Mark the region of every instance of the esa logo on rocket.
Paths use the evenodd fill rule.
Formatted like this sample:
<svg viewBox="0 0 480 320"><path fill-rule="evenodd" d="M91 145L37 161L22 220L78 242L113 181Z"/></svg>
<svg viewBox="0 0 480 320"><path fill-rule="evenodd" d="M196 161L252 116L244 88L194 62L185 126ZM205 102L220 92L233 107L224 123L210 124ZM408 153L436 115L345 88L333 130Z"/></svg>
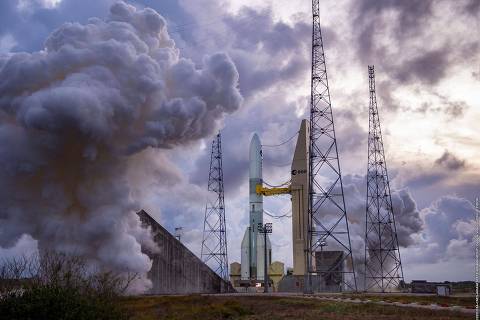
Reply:
<svg viewBox="0 0 480 320"><path fill-rule="evenodd" d="M307 172L307 170L292 170L291 175L304 174L308 173Z"/></svg>

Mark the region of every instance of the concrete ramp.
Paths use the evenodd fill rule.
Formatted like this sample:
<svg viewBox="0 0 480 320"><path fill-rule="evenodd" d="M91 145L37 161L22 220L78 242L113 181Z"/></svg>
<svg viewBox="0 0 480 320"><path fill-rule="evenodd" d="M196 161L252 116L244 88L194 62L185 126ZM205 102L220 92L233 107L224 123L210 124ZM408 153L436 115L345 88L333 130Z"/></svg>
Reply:
<svg viewBox="0 0 480 320"><path fill-rule="evenodd" d="M148 274L149 279L153 282L153 287L149 293L154 294L181 294L204 293L218 293L235 292L230 283L221 278L178 240L157 222L146 212L143 210L137 213L142 223L142 226L151 228L152 233L155 242L159 248L159 252L153 253L142 247L142 251L150 257L153 261L152 267Z"/></svg>

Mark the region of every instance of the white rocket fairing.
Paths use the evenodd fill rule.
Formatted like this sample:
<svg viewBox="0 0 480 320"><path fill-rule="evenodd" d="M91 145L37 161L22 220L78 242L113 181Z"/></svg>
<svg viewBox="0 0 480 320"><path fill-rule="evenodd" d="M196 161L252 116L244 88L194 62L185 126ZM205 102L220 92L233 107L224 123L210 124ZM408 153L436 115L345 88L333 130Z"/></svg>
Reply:
<svg viewBox="0 0 480 320"><path fill-rule="evenodd" d="M245 232L241 247L241 280L247 280L254 279L263 280L264 274L264 236L258 233L258 224L263 224L263 195L256 193L256 185L263 185L262 174L262 150L260 140L256 132L251 139L249 155L249 225ZM267 236L268 265L270 264L271 256L271 246Z"/></svg>

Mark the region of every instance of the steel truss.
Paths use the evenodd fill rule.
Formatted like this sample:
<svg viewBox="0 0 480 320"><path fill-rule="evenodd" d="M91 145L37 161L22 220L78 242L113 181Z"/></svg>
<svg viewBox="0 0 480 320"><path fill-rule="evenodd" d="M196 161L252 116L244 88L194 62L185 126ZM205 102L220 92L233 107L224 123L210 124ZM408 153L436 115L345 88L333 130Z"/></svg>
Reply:
<svg viewBox="0 0 480 320"><path fill-rule="evenodd" d="M219 276L228 281L229 274L228 269L227 241L226 232L224 197L223 170L222 161L221 136L219 132L212 143L210 166L208 185L208 189L214 196L212 201L208 201L205 210L204 228L201 255L202 261L211 267Z"/></svg>
<svg viewBox="0 0 480 320"><path fill-rule="evenodd" d="M403 271L401 261L390 189L382 137L376 97L374 66L368 66L370 98L369 113L368 156L367 181L366 216L365 247L365 291L389 291L398 286L403 279Z"/></svg>
<svg viewBox="0 0 480 320"><path fill-rule="evenodd" d="M309 166L310 190L308 232L306 281L305 290L310 292L315 290L324 291L335 291L356 290L357 288L345 202L335 132L328 81L320 20L319 0L312 0L313 21L312 40L312 67L311 90L310 131ZM332 265L325 260L327 251L335 251L339 254Z"/></svg>

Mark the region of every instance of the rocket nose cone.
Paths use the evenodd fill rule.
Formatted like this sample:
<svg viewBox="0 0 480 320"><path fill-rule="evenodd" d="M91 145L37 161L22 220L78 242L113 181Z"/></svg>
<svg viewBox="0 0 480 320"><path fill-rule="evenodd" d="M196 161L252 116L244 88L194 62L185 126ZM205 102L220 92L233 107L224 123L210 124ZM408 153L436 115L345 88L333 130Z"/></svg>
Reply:
<svg viewBox="0 0 480 320"><path fill-rule="evenodd" d="M255 133L252 137L250 145L250 152L249 156L250 160L250 179L254 178L258 178L261 179L262 177L262 148L260 140L258 134Z"/></svg>
<svg viewBox="0 0 480 320"><path fill-rule="evenodd" d="M257 133L254 133L254 134L251 139L250 148L251 149L255 148L256 149L258 150L261 149L261 145L259 137Z"/></svg>

